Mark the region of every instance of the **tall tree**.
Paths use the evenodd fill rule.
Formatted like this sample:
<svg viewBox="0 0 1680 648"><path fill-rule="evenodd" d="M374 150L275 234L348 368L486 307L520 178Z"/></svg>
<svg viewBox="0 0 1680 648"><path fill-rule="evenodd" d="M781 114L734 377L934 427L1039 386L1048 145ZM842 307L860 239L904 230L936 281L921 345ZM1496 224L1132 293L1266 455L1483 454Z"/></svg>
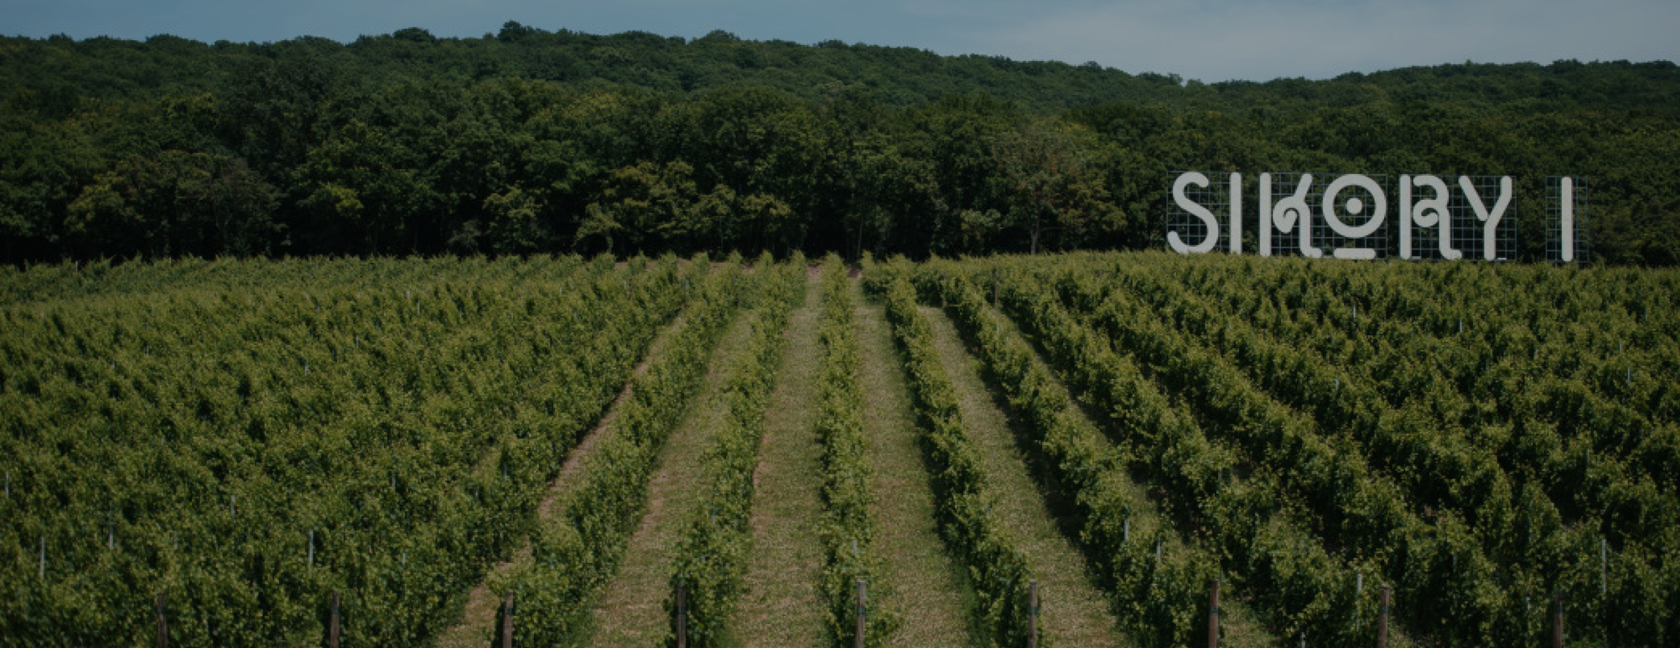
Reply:
<svg viewBox="0 0 1680 648"><path fill-rule="evenodd" d="M1009 199L1008 223L1026 232L1031 253L1035 255L1046 232L1060 231L1071 242L1077 242L1086 227L1097 224L1110 229L1117 228L1122 219L1120 212L1111 204L1101 175L1096 171L1093 159L1095 143L1081 126L1060 122L1036 121L1022 128L1004 134L993 143L992 150L998 170L998 179Z"/></svg>

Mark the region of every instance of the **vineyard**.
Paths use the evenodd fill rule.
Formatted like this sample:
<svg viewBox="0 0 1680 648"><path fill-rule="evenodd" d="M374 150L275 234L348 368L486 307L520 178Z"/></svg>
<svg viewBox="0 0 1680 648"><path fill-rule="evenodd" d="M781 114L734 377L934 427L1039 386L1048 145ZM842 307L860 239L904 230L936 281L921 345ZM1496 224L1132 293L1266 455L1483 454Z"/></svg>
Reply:
<svg viewBox="0 0 1680 648"><path fill-rule="evenodd" d="M1672 646L1680 636L1680 272L1507 264L1346 262L1136 253L1083 253L920 262L756 257L189 260L0 268L0 644L23 646L1201 646L1210 636L1229 646L1367 646L1468 646L1550 645L1559 626L1567 646Z"/></svg>

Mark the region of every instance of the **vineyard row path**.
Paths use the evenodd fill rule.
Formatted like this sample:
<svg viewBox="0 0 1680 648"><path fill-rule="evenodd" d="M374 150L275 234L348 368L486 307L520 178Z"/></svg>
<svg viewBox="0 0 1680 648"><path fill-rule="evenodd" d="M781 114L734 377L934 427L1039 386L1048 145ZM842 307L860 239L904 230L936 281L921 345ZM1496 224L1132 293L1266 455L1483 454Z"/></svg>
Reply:
<svg viewBox="0 0 1680 648"><path fill-rule="evenodd" d="M1008 419L981 378L979 361L968 351L950 319L939 308L924 306L918 308L931 325L935 346L956 393L963 420L969 425L967 430L996 498L992 515L1017 544L1026 559L1029 571L1038 579L1041 607L1040 629L1054 644L1094 648L1121 645L1117 623L1106 597L1090 582L1084 557L1059 530L1043 493L1028 472L1026 455L1018 445Z"/></svg>
<svg viewBox="0 0 1680 648"><path fill-rule="evenodd" d="M1246 600L1249 596L1230 582L1222 585L1222 597L1220 608L1221 645L1237 648L1263 648L1279 646L1280 642L1264 626ZM1063 380L1063 376L1047 358L1044 349L1028 336L1007 316L1000 312L1003 334L1025 341L1034 364L1044 368L1049 379L1062 388L1071 396L1072 414L1084 424L1100 430L1103 426L1096 422L1104 418L1095 415L1086 395ZM1162 517L1157 495L1151 494L1148 484L1136 481L1128 471L1123 488L1135 490L1139 497L1150 499L1149 504L1133 511L1134 517L1152 518L1159 524L1170 527L1173 521ZM1398 641L1393 645L1408 646L1397 629L1391 639ZM1177 542L1190 540L1186 535L1179 535ZM1012 413L1011 408L1006 404L1001 408ZM1184 534L1184 529L1174 529L1175 533ZM1113 447L1105 441L1104 447ZM1036 471L1034 477L1041 477Z"/></svg>
<svg viewBox="0 0 1680 648"><path fill-rule="evenodd" d="M752 330L750 318L737 316L711 355L701 389L657 457L657 468L648 485L647 505L637 528L630 537L622 561L616 573L596 599L591 612L593 634L587 645L598 647L623 647L652 648L670 628L663 607L673 570L672 557L683 528L706 493L703 455L713 445L718 429L728 414L728 401L718 396L731 368L748 349Z"/></svg>
<svg viewBox="0 0 1680 648"><path fill-rule="evenodd" d="M582 474L580 468L583 460L600 442L613 433L613 424L631 395L634 378L645 373L651 358L656 357L676 332L681 330L685 321L681 313L675 319L660 330L627 380L624 387L598 422L568 455L556 477L552 480L537 510L538 520L547 520L554 514L553 507L558 500L578 487ZM490 586L495 579L492 575L506 575L531 562L532 549L528 533L511 557L495 566L468 595L462 614L456 623L439 635L436 648L480 648L492 639L498 603Z"/></svg>
<svg viewBox="0 0 1680 648"><path fill-rule="evenodd" d="M890 577L894 599L888 603L903 616L904 624L893 637L891 645L920 648L952 648L983 644L983 638L963 612L975 599L966 577L946 552L935 525L935 508L929 478L921 458L907 385L881 305L864 303L856 278L852 280L859 355L859 370L870 463L873 469L871 515L877 525L876 548L882 556L884 573Z"/></svg>
<svg viewBox="0 0 1680 648"><path fill-rule="evenodd" d="M808 271L804 305L791 313L784 335L786 347L776 385L770 395L760 453L760 462L754 474L755 493L750 521L751 549L745 569L744 588L730 623L731 632L747 647L815 646L821 644L823 606L816 586L823 552L817 535L822 509L818 491L822 452L815 431L819 358L818 327L822 312L820 271Z"/></svg>

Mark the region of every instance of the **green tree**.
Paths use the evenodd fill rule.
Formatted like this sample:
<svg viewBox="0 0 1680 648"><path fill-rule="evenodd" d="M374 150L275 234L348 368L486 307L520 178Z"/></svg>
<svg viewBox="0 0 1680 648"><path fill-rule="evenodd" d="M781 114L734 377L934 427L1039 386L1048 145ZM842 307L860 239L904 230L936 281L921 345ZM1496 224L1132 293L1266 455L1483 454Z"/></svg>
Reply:
<svg viewBox="0 0 1680 648"><path fill-rule="evenodd" d="M1048 232L1059 232L1067 242L1078 243L1087 226L1116 230L1124 223L1121 214L1108 200L1107 191L1093 159L1095 142L1081 126L1063 122L1036 122L1003 135L991 145L1001 184L1010 204L1006 220L1011 226L1023 230L1028 238L1030 253L1036 254L1042 237Z"/></svg>
<svg viewBox="0 0 1680 648"><path fill-rule="evenodd" d="M337 232L359 242L350 248L359 252L388 253L413 249L420 215L438 202L438 196L421 178L411 152L397 144L387 133L353 119L345 128L320 146L310 151L298 172L298 186L303 196L298 204L310 218L308 222L318 234L311 247L334 245L330 237Z"/></svg>
<svg viewBox="0 0 1680 648"><path fill-rule="evenodd" d="M55 259L62 253L73 252L64 231L64 215L68 206L78 195L82 186L93 178L106 165L100 150L88 135L73 123L45 124L15 118L0 118L0 247L6 261L13 263L28 259ZM84 255L95 253L91 250L80 252Z"/></svg>
<svg viewBox="0 0 1680 648"><path fill-rule="evenodd" d="M248 255L266 252L278 228L272 218L274 190L253 173L242 160L209 154L168 150L154 156L132 156L121 161L111 170L95 177L68 207L67 228L71 235L102 252L119 255L136 249L154 257L189 254L208 256L219 254Z"/></svg>
<svg viewBox="0 0 1680 648"><path fill-rule="evenodd" d="M697 194L692 167L683 162L660 164L644 162L613 171L606 186L588 206L574 239L575 246L622 254L639 253L645 250L659 248L667 236L679 236L688 231L687 219Z"/></svg>

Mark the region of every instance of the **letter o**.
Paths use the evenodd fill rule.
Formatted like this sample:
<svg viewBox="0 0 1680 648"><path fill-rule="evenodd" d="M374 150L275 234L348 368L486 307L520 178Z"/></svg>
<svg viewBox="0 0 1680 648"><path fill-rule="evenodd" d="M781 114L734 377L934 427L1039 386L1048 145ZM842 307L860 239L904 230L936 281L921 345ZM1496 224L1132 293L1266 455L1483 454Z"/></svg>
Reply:
<svg viewBox="0 0 1680 648"><path fill-rule="evenodd" d="M1374 179L1362 174L1341 175L1327 187L1323 196L1323 210L1327 222L1336 233L1348 238L1363 238L1372 234L1382 225L1388 206L1387 199L1380 185ZM1364 224L1356 227L1343 222L1337 215L1337 201L1340 191L1356 185L1366 190L1371 194L1374 204L1370 209L1371 216Z"/></svg>

